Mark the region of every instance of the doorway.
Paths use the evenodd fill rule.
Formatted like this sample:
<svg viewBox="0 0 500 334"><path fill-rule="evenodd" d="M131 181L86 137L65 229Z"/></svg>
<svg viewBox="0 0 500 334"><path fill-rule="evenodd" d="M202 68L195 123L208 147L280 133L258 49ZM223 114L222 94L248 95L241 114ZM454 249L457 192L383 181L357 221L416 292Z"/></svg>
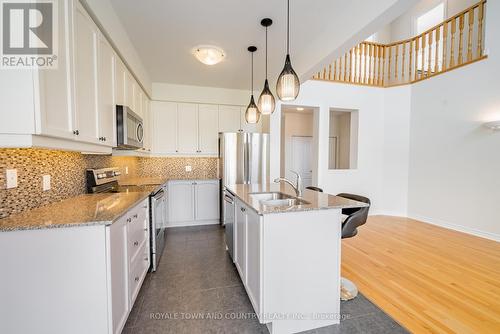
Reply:
<svg viewBox="0 0 500 334"><path fill-rule="evenodd" d="M295 171L301 176L304 187L315 185L317 179L316 175L317 163L317 143L315 127L314 125L317 117L316 108L301 106L282 106L281 121L281 139L280 148L281 154L280 175L289 179L294 182L296 177L291 171Z"/></svg>

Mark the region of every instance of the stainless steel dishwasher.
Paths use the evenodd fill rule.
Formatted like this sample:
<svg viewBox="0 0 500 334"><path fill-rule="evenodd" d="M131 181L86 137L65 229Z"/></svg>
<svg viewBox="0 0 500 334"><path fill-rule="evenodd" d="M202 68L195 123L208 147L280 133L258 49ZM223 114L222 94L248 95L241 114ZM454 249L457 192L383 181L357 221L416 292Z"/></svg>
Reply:
<svg viewBox="0 0 500 334"><path fill-rule="evenodd" d="M233 254L234 250L234 236L235 208L234 195L226 190L224 193L224 209L225 213L224 217L225 235L225 240L228 252L233 260L234 260Z"/></svg>
<svg viewBox="0 0 500 334"><path fill-rule="evenodd" d="M151 202L151 219L150 221L151 225L150 229L151 237L151 266L150 270L153 272L157 270L158 265L165 246L165 229L167 217L166 200L166 190L162 187L155 193L150 196Z"/></svg>

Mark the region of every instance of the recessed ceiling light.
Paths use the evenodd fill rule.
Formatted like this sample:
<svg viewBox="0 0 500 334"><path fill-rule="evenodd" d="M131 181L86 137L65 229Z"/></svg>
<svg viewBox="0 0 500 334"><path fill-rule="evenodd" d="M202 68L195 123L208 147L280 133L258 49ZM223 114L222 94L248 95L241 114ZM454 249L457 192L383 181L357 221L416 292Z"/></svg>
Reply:
<svg viewBox="0 0 500 334"><path fill-rule="evenodd" d="M214 65L220 62L224 59L225 55L224 51L216 46L205 45L201 45L196 47L192 50L193 55L202 63L208 65Z"/></svg>
<svg viewBox="0 0 500 334"><path fill-rule="evenodd" d="M493 130L498 131L500 130L500 121L492 121L494 122L490 122L484 123L484 126Z"/></svg>
<svg viewBox="0 0 500 334"><path fill-rule="evenodd" d="M302 107L297 107L296 110L298 111L302 111L305 109Z"/></svg>

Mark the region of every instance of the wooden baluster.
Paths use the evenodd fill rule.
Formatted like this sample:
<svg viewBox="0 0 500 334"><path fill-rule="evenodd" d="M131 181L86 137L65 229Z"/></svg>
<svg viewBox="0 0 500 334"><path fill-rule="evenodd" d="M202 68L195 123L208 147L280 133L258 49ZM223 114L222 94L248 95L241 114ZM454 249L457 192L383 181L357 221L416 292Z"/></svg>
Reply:
<svg viewBox="0 0 500 334"><path fill-rule="evenodd" d="M371 67L370 76L370 84L372 85L374 84L375 66L375 57L374 59L375 51L375 45L372 45L370 49L370 69Z"/></svg>
<svg viewBox="0 0 500 334"><path fill-rule="evenodd" d="M326 70L326 66L323 71L323 79L327 80L325 79L327 79Z"/></svg>
<svg viewBox="0 0 500 334"><path fill-rule="evenodd" d="M478 11L478 37L477 56L478 58L482 56L483 54L483 47L482 43L483 39L483 29L484 9L484 1L479 4Z"/></svg>
<svg viewBox="0 0 500 334"><path fill-rule="evenodd" d="M367 84L369 80L368 76L369 60L369 50L370 46L367 44L365 44L364 55L364 60L363 75L364 79L363 83Z"/></svg>
<svg viewBox="0 0 500 334"><path fill-rule="evenodd" d="M335 81L336 77L336 71L337 67L336 65L337 61L336 59L333 63L333 81Z"/></svg>
<svg viewBox="0 0 500 334"><path fill-rule="evenodd" d="M359 72L359 83L363 83L364 81L364 66L365 68L364 53L365 46L363 43L360 45L360 49L359 64L360 65Z"/></svg>
<svg viewBox="0 0 500 334"><path fill-rule="evenodd" d="M382 68L380 74L381 79L380 82L381 86L384 86L385 82L385 77L386 69L385 71L386 57L386 48L387 47L383 46L381 48L381 62L382 62L381 66Z"/></svg>
<svg viewBox="0 0 500 334"><path fill-rule="evenodd" d="M344 58L344 66L343 79L342 81L346 82L347 70L347 53L345 53Z"/></svg>
<svg viewBox="0 0 500 334"><path fill-rule="evenodd" d="M380 81L381 75L381 64L382 52L382 48L379 44L377 47L377 67L376 84L377 86L380 85L381 79Z"/></svg>
<svg viewBox="0 0 500 334"><path fill-rule="evenodd" d="M391 82L391 66L392 50L392 46L389 46L389 52L387 56L388 60L387 61L387 84L389 85Z"/></svg>
<svg viewBox="0 0 500 334"><path fill-rule="evenodd" d="M459 19L459 46L458 63L459 65L463 63L463 36L464 22L465 14L462 14Z"/></svg>
<svg viewBox="0 0 500 334"><path fill-rule="evenodd" d="M428 34L428 63L427 76L429 77L432 73L431 74L432 68L432 57L433 31L430 31Z"/></svg>
<svg viewBox="0 0 500 334"><path fill-rule="evenodd" d="M421 77L424 77L425 75L425 59L426 41L426 36L424 33L422 36L422 41L421 50L422 48L421 57L422 66L421 71Z"/></svg>
<svg viewBox="0 0 500 334"><path fill-rule="evenodd" d="M448 35L448 24L449 23L445 22L443 28L443 54L442 67L442 71L445 71L447 67L447 49L448 43L447 45Z"/></svg>
<svg viewBox="0 0 500 334"><path fill-rule="evenodd" d="M451 35L450 54L450 63L449 67L452 68L455 66L454 59L455 38L456 28L456 19L453 19L451 22Z"/></svg>
<svg viewBox="0 0 500 334"><path fill-rule="evenodd" d="M419 79L418 70L418 64L419 46L419 38L418 36L415 40L415 61L414 65L415 73L415 80L417 80Z"/></svg>
<svg viewBox="0 0 500 334"><path fill-rule="evenodd" d="M328 80L331 80L332 69L332 65L330 62L329 66L328 75Z"/></svg>
<svg viewBox="0 0 500 334"><path fill-rule="evenodd" d="M467 61L472 61L472 52L473 44L472 46L473 41L472 37L473 33L474 15L474 10L475 9L471 8L468 13L468 22L469 26L468 33L468 44Z"/></svg>
<svg viewBox="0 0 500 334"><path fill-rule="evenodd" d="M350 82L354 82L353 75L352 76L353 68L353 50L352 48L349 52L349 77L348 81Z"/></svg>
<svg viewBox="0 0 500 334"><path fill-rule="evenodd" d="M401 77L404 82L405 74L405 70L406 52L406 42L404 42L402 46L402 56L401 73Z"/></svg>
<svg viewBox="0 0 500 334"><path fill-rule="evenodd" d="M439 71L439 50L440 32L440 27L439 25L436 29L435 34L435 58L434 69L434 73L438 73Z"/></svg>
<svg viewBox="0 0 500 334"><path fill-rule="evenodd" d="M354 55L354 82L357 83L358 83L358 77L359 79L358 73L359 75L358 66L358 60L359 46L358 44L355 48Z"/></svg>
<svg viewBox="0 0 500 334"><path fill-rule="evenodd" d="M409 64L408 68L409 82L412 82L412 65L414 48L413 46L414 42L413 38L410 42L409 53Z"/></svg>
<svg viewBox="0 0 500 334"><path fill-rule="evenodd" d="M394 72L394 76L397 82L398 76L398 58L399 48L399 44L396 44L395 47L395 57Z"/></svg>
<svg viewBox="0 0 500 334"><path fill-rule="evenodd" d="M337 81L340 81L342 71L343 65L342 67L342 62L343 60L341 56L339 59L339 68L337 74Z"/></svg>

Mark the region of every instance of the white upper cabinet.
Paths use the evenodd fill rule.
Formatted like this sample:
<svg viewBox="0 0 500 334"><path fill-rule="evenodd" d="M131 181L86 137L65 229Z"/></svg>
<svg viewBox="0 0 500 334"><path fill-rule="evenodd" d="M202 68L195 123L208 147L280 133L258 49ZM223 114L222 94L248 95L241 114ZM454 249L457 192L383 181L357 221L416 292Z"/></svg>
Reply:
<svg viewBox="0 0 500 334"><path fill-rule="evenodd" d="M142 107L144 126L144 131L145 131L144 135L143 150L149 152L151 152L152 145L151 140L152 142L152 131L153 133L152 124L152 117L150 109L150 102L146 95L144 93L142 100Z"/></svg>
<svg viewBox="0 0 500 334"><path fill-rule="evenodd" d="M240 106L233 106L219 105L219 132L239 132L241 128L240 127Z"/></svg>
<svg viewBox="0 0 500 334"><path fill-rule="evenodd" d="M71 103L72 83L70 76L67 75L72 71L71 50L71 44L67 42L68 38L72 33L72 22L65 23L65 18L72 11L71 2L67 1L59 1L58 22L59 29L58 38L59 51L58 58L58 68L54 69L42 70L35 72L35 76L38 80L39 94L39 109L41 127L38 132L42 134L62 138L73 138L75 129L73 125L75 121L74 116L74 108Z"/></svg>
<svg viewBox="0 0 500 334"><path fill-rule="evenodd" d="M114 90L114 73L115 55L111 47L104 37L100 34L99 38L98 49L98 93L99 135L99 140L109 146L115 146L116 141L115 130L115 113Z"/></svg>
<svg viewBox="0 0 500 334"><path fill-rule="evenodd" d="M75 21L74 44L75 74L75 93L76 115L76 129L75 133L79 140L98 143L98 126L97 103L97 41L99 31L93 22L79 2L77 2Z"/></svg>
<svg viewBox="0 0 500 334"><path fill-rule="evenodd" d="M132 110L138 115L142 117L143 117L142 110L141 99L142 93L143 95L141 88L132 76L133 84L133 106Z"/></svg>
<svg viewBox="0 0 500 334"><path fill-rule="evenodd" d="M125 73L125 80L124 87L125 85L124 93L125 91L124 101L124 105L128 106L130 108L135 112L134 97L134 89L135 81L132 75L127 71Z"/></svg>
<svg viewBox="0 0 500 334"><path fill-rule="evenodd" d="M261 115L259 122L256 124L251 124L247 123L245 117L246 107L240 107L240 131L252 133L261 132L262 120L263 116Z"/></svg>
<svg viewBox="0 0 500 334"><path fill-rule="evenodd" d="M115 56L116 60L115 65L115 76L114 91L115 101L116 105L125 105L125 77L127 73L126 68L121 59L117 56Z"/></svg>
<svg viewBox="0 0 500 334"><path fill-rule="evenodd" d="M160 154L175 154L177 150L177 103L155 101L151 103L152 124L153 135L152 146L153 152Z"/></svg>
<svg viewBox="0 0 500 334"><path fill-rule="evenodd" d="M182 103L178 103L178 149L179 153L192 154L198 153L199 149L198 148L198 104Z"/></svg>
<svg viewBox="0 0 500 334"><path fill-rule="evenodd" d="M207 105L203 104L199 106L199 153L206 154L218 154L218 140L219 108L217 105Z"/></svg>

